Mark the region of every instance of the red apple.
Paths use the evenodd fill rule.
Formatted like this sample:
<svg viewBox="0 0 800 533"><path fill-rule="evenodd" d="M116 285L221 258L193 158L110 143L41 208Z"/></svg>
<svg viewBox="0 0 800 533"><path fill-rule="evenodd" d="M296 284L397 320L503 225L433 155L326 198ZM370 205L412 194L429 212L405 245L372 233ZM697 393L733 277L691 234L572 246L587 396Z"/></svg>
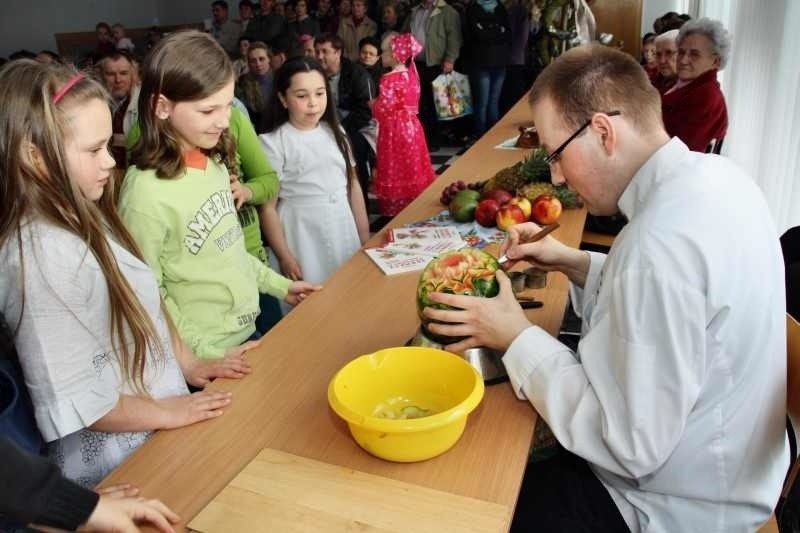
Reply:
<svg viewBox="0 0 800 533"><path fill-rule="evenodd" d="M500 208L500 204L496 200L490 199L486 199L479 202L475 212L475 219L481 226L488 227L494 227L496 224L496 215Z"/></svg>
<svg viewBox="0 0 800 533"><path fill-rule="evenodd" d="M539 224L546 225L554 223L559 217L562 211L562 204L556 197L549 195L540 195L534 199L532 209L532 219Z"/></svg>
<svg viewBox="0 0 800 533"><path fill-rule="evenodd" d="M509 205L516 205L520 207L525 215L527 221L529 220L531 215L532 209L532 204L527 198L523 197L515 197L508 201Z"/></svg>
<svg viewBox="0 0 800 533"><path fill-rule="evenodd" d="M482 195L482 199L492 199L496 201L500 206L502 206L509 202L513 197L513 195L507 191L501 188L496 188L486 192Z"/></svg>
<svg viewBox="0 0 800 533"><path fill-rule="evenodd" d="M505 205L499 209L496 218L497 227L501 230L506 231L513 225L525 222L527 220L521 208L516 205Z"/></svg>

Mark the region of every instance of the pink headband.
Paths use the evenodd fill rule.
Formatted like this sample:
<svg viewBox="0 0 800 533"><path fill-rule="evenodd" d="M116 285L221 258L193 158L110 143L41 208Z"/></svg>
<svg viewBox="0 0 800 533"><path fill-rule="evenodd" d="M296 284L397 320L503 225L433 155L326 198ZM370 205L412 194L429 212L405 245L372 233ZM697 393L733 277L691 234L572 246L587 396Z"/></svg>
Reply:
<svg viewBox="0 0 800 533"><path fill-rule="evenodd" d="M83 79L85 78L85 74L79 73L74 76L60 89L55 93L52 100L54 105L58 104L58 103L70 89Z"/></svg>

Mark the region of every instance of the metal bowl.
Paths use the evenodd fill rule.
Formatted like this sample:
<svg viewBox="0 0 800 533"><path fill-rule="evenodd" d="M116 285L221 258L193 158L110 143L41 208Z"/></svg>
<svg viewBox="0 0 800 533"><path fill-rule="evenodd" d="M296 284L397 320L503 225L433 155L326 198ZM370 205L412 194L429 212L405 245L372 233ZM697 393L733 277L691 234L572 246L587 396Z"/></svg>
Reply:
<svg viewBox="0 0 800 533"><path fill-rule="evenodd" d="M455 354L460 356L471 364L481 376L487 385L504 382L508 380L508 376L505 368L502 362L502 353L492 349L484 347L477 347L466 350L464 353ZM407 344L411 346L420 346L440 349L444 349L445 344L434 339L435 338L421 325L416 334ZM459 339L453 339L454 343Z"/></svg>

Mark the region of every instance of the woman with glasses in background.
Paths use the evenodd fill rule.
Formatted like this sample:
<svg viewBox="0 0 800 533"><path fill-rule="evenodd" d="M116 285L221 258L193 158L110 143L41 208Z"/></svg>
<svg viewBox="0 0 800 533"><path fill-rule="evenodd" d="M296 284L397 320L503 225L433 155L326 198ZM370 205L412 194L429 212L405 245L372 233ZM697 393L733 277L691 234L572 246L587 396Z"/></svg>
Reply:
<svg viewBox="0 0 800 533"><path fill-rule="evenodd" d="M662 95L662 113L665 127L670 136L680 138L691 150L702 152L711 150L714 144L718 147L727 132L728 120L726 104L717 79L717 72L726 66L731 43L729 34L719 21L704 18L685 23L680 29L677 39L677 83Z"/></svg>

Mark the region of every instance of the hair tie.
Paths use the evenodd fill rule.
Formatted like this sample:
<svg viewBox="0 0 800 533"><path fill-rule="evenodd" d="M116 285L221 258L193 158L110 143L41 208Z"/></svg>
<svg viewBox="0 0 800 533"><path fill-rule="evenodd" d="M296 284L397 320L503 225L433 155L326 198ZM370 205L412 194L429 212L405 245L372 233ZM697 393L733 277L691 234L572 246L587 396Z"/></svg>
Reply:
<svg viewBox="0 0 800 533"><path fill-rule="evenodd" d="M79 73L74 76L60 89L55 93L52 99L54 105L58 104L58 103L70 89L83 79L85 78L85 74Z"/></svg>

